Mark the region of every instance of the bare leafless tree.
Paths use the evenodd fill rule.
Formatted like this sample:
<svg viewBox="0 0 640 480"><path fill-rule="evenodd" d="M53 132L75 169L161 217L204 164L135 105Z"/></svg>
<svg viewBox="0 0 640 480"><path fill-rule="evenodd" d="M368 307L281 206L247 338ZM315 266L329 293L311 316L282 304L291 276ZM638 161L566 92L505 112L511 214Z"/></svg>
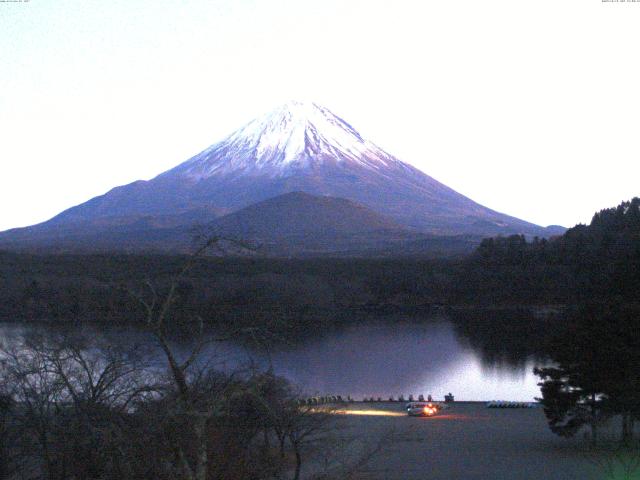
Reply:
<svg viewBox="0 0 640 480"><path fill-rule="evenodd" d="M154 383L144 365L134 358L134 353L112 345L105 345L78 334L48 332L27 336L23 342L2 348L2 380L8 397L16 404L11 420L14 432L21 432L17 444L20 451L21 471L32 469L50 479L65 478L74 473L81 476L84 468L101 469L104 462L114 463L124 455L118 456L122 428L135 403L154 393ZM107 449L113 447L112 459L105 458Z"/></svg>
<svg viewBox="0 0 640 480"><path fill-rule="evenodd" d="M176 436L173 447L179 467L178 475L186 480L206 480L209 469L209 442L208 427L213 419L220 416L224 398L228 397L226 389L234 383L229 380L228 384L223 386L219 385L212 389L202 380L206 378L206 368L199 368L202 353L210 343L231 339L233 334L222 337L206 335L204 319L198 315L194 315L189 324L193 329L192 336L194 342L187 355L183 359L177 354L169 339L169 333L175 326L174 307L178 297L178 287L197 262L212 248L220 248L220 243L229 240L218 237L209 237L186 261L182 267L170 280L166 291L162 292L149 279L146 283L146 290L135 295L144 309L145 315L144 323L156 341L167 363L169 374L169 381L175 389L176 401L171 413L177 419L184 419L184 426L192 431L193 442L181 442Z"/></svg>

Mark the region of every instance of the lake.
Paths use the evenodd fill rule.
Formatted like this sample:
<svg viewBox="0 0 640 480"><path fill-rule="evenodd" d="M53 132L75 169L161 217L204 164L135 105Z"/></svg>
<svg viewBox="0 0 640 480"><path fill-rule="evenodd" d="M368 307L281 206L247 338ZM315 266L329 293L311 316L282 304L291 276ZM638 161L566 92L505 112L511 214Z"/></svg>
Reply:
<svg viewBox="0 0 640 480"><path fill-rule="evenodd" d="M474 339L467 339L445 315L426 319L393 319L372 317L357 324L326 332L306 340L267 349L248 348L232 343L217 343L205 350L204 357L222 369L228 370L252 364L264 369L271 367L275 373L286 377L306 395L333 395L350 396L358 400L364 397L414 396L431 394L436 401L451 391L457 400L500 400L531 401L540 394L536 376L532 373L535 361L524 354L516 361L511 358L503 361L493 356L488 360L486 353L474 345ZM121 329L100 330L100 335L106 335L119 343L150 342L146 333L127 328ZM14 341L33 328L14 324L0 325L0 335L8 342ZM189 349L184 341L175 344L183 353ZM96 327L82 327L94 335L98 334Z"/></svg>

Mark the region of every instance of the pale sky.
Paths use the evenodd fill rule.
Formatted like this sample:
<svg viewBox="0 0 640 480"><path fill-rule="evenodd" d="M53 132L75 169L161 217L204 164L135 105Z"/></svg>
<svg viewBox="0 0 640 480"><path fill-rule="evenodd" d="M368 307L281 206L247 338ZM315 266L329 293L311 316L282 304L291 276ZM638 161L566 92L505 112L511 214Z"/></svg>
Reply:
<svg viewBox="0 0 640 480"><path fill-rule="evenodd" d="M606 2L594 0L27 0L0 3L0 230L37 223L112 188L139 179L149 179L189 158L250 120L291 99L312 100L327 107L385 150L483 205L541 225L589 222L593 212L640 194L640 2Z"/></svg>

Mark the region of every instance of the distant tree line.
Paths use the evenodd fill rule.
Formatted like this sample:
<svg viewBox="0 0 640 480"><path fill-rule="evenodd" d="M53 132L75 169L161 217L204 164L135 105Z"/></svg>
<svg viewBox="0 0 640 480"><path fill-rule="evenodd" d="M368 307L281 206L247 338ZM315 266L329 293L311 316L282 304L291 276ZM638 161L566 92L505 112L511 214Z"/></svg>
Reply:
<svg viewBox="0 0 640 480"><path fill-rule="evenodd" d="M204 318L213 318L206 312L236 312L257 309L284 316L338 318L341 312L359 310L382 311L428 307L434 305L519 306L556 304L574 305L588 299L617 295L632 299L638 290L640 259L638 240L638 198L597 213L589 226L578 225L557 238L528 240L520 235L485 239L474 253L466 259L389 258L385 259L289 259L203 258L182 281L180 295L185 309L201 312ZM35 255L0 252L0 320L26 321L130 323L140 318L138 307L126 292L131 286L151 278L163 285L184 260L184 256L101 254L97 255Z"/></svg>
<svg viewBox="0 0 640 480"><path fill-rule="evenodd" d="M579 225L570 229L563 235L549 240L535 238L530 243L521 235L485 239L471 257L465 262L454 286L453 296L462 301L476 298L488 303L554 303L575 304L596 298L610 299L615 297L625 301L636 301L640 284L640 198L635 198L614 208L603 210L595 214L590 225Z"/></svg>
<svg viewBox="0 0 640 480"><path fill-rule="evenodd" d="M396 259L320 259L290 260L286 259L200 258L176 288L178 315L188 318L195 314L201 316L211 327L266 322L279 333L297 336L325 331L329 327L348 322L357 313L399 311L405 309L425 309L446 303L447 284L451 276L449 262L436 260ZM63 323L94 323L110 325L139 323L143 315L142 307L129 293L131 287L152 279L161 291L168 288L172 275L185 260L184 256L95 255L31 255L0 252L0 319L5 321Z"/></svg>

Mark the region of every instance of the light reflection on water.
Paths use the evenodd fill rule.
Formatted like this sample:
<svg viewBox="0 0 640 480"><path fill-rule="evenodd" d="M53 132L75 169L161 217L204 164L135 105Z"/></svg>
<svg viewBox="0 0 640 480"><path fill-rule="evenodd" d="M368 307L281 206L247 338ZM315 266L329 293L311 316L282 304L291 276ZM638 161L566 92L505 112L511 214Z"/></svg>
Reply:
<svg viewBox="0 0 640 480"><path fill-rule="evenodd" d="M530 401L539 394L536 377L532 374L533 362L525 362L522 368L505 365L486 365L479 354L458 340L450 323L445 321L432 323L373 324L353 327L289 350L272 353L273 369L291 379L309 393L350 395L358 399L365 397L414 396L432 394L434 399L442 399L446 393L452 392L458 400L481 400L504 399L523 401Z"/></svg>
<svg viewBox="0 0 640 480"><path fill-rule="evenodd" d="M262 368L272 367L275 373L285 376L308 395L334 395L351 396L356 399L367 397L414 396L431 394L435 400L440 399L448 392L452 392L457 400L502 400L530 401L540 394L536 377L532 374L533 362L524 360L517 366L504 363L489 363L466 342L459 340L452 325L445 319L427 322L372 322L349 327L285 348L272 349L268 355L262 351L248 351L234 344L216 343L205 351L207 361L221 369L232 369L252 363ZM105 334L122 343L148 342L149 336L131 329L111 330ZM32 327L5 324L0 327L0 335L5 342L12 343ZM187 351L187 345L181 344L177 347Z"/></svg>

